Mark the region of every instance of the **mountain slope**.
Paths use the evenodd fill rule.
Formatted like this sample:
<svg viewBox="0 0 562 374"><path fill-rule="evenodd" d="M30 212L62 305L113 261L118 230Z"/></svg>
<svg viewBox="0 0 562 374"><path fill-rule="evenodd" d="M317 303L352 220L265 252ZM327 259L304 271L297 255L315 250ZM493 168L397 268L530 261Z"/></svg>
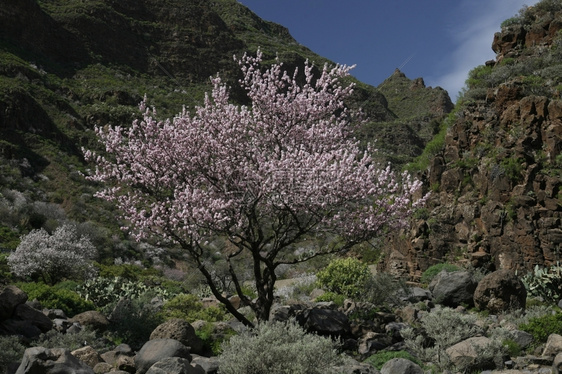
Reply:
<svg viewBox="0 0 562 374"><path fill-rule="evenodd" d="M94 148L98 146L92 130L94 126L129 125L138 115L138 104L146 94L150 104L156 107L161 118L170 117L181 111L183 105L193 106L202 102L204 92L210 90L209 77L218 71L232 88L233 101L246 103L245 93L237 88L238 68L232 57L261 48L268 62L277 56L290 69L300 66L307 59L319 66L331 62L297 43L283 26L262 20L235 0L5 0L0 8L0 149L0 209L4 214L0 220L0 248L13 248L19 235L40 227L51 229L65 219L88 223L95 229L108 252L118 253L117 244L103 239L108 230L123 239L111 207L92 197L97 187L85 181L80 173L87 173L87 165L83 162L81 147ZM347 104L352 107L361 107L369 121L358 133L364 142L379 138L381 161L394 161L398 166L418 155L428 138L417 133L432 132L441 113L427 115L432 109L417 107L422 113L413 126L399 113L393 113L380 89L349 79L357 84L354 94ZM406 153L394 144L408 144L410 137L417 145Z"/></svg>

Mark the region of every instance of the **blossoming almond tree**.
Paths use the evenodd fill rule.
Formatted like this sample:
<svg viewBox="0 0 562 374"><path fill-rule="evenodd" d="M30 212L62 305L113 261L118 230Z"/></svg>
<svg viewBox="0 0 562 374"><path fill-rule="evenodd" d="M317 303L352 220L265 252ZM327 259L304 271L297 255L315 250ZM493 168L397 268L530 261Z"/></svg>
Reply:
<svg viewBox="0 0 562 374"><path fill-rule="evenodd" d="M274 299L275 271L281 264L296 264L320 255L344 251L356 244L375 237L384 229L402 227L414 208L425 200L414 201L413 196L421 186L406 175L397 175L387 167L379 167L367 152L362 152L350 132L351 115L342 102L352 93L353 85L344 85L341 78L348 76L349 66L324 67L315 77L313 64L305 63L303 72L289 75L278 62L266 69L261 66L262 55L259 50L256 57L245 55L238 60L243 74L240 84L246 91L252 106L240 106L229 103L229 92L218 76L212 79L212 94L192 113L185 110L173 119L158 122L144 101L140 106L145 116L128 127L96 128L97 135L105 147L105 155L85 151L86 157L98 165L91 179L107 184L98 196L116 203L138 239L155 236L177 243L190 255L207 281L214 295L234 316L247 325L252 325L225 297L205 259L209 249L207 243L217 237L224 238L228 246L221 251L228 265L228 275L242 303L251 307L259 320L267 320ZM248 257L257 297L253 300L244 294L240 276L233 265L234 261L244 256ZM326 244L305 252L295 252L296 246L311 238L325 240Z"/></svg>

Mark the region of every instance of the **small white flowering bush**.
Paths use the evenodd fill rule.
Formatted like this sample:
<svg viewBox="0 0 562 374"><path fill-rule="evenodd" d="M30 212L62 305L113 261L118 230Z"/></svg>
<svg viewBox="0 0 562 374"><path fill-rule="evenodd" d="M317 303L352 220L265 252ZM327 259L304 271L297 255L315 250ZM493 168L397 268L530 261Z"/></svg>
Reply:
<svg viewBox="0 0 562 374"><path fill-rule="evenodd" d="M8 257L8 264L13 274L21 278L29 277L36 279L40 279L49 284L54 284L65 278L85 278L94 274L95 272L91 262L98 252L88 237L79 235L74 225L62 225L51 235L43 229L32 231L21 238L21 242L16 249Z"/></svg>

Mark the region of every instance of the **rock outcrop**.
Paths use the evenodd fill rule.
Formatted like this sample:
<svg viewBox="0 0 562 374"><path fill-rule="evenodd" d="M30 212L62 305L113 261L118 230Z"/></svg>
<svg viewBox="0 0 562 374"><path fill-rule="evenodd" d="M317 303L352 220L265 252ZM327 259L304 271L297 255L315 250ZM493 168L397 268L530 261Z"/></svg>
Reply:
<svg viewBox="0 0 562 374"><path fill-rule="evenodd" d="M562 27L562 13L531 13L536 21L520 28L513 26L506 27L495 36L493 48L497 53L496 59L480 69L482 76L475 75L469 83L475 87L469 89L457 107L447 132L442 150L431 160L428 169L420 172L427 191L432 191L432 196L424 211L418 212L411 230L398 233L388 238L380 268L417 280L425 269L434 264L447 261L468 264L490 271L502 269L529 271L536 265L549 266L560 260L560 247L562 242L562 102L559 89L560 47L562 40L558 32Z"/></svg>

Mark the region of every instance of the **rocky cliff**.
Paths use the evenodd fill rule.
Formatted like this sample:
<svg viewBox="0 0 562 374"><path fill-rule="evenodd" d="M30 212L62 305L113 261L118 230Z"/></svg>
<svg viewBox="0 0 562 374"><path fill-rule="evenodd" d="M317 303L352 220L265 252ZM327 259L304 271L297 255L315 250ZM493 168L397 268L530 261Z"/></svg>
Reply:
<svg viewBox="0 0 562 374"><path fill-rule="evenodd" d="M536 265L547 266L555 263L561 259L562 229L562 102L560 95L562 76L562 12L558 9L547 9L543 7L529 8L503 25L501 32L495 34L492 48L497 54L496 59L474 69L467 80L468 89L449 118L450 123L442 148L431 160L428 168L420 171L426 190L432 193L428 206L417 212L411 230L391 235L386 244L381 268L416 279L431 265L442 262L456 262L486 269L514 269L526 272Z"/></svg>

